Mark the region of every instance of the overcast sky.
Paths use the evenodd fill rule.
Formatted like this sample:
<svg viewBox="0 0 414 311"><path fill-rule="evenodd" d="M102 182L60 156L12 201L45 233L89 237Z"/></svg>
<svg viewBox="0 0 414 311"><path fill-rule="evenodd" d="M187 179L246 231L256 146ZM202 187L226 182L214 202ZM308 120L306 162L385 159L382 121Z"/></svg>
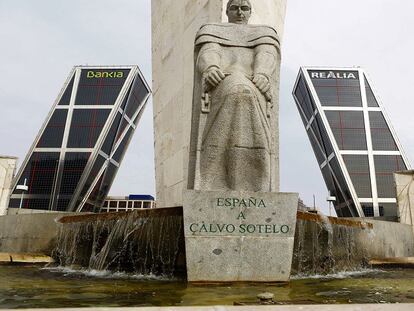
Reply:
<svg viewBox="0 0 414 311"><path fill-rule="evenodd" d="M414 64L412 58L414 54L414 1L404 0L288 0L288 6L284 36L280 109L281 169L281 191L299 192L305 203L311 205L315 194L317 203L325 212L327 191L307 137L291 95L292 88L300 66L360 66L366 69L409 158L414 159L414 124L412 115L414 102L412 98ZM0 154L18 156L21 163L61 88L72 66L80 64L98 65L129 64L138 64L149 82L151 81L151 23L150 0L73 0L67 1L45 0L0 0ZM132 193L155 193L153 146L152 107L149 105L135 134L110 194L121 195Z"/></svg>

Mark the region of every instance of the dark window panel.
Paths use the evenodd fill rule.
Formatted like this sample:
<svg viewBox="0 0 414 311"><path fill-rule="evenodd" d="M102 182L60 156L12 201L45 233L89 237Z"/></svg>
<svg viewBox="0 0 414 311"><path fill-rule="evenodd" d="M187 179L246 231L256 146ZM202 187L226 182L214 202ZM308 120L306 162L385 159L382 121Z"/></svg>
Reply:
<svg viewBox="0 0 414 311"><path fill-rule="evenodd" d="M141 106L143 103L143 101L148 94L149 92L141 78L138 75L135 79L133 86L132 91L129 96L128 103L125 110L125 114L131 119Z"/></svg>
<svg viewBox="0 0 414 311"><path fill-rule="evenodd" d="M87 200L85 205L82 208L82 212L90 210L90 206L93 206L93 211L95 212L99 212L99 211L102 206L107 195L107 192L106 194L101 192L102 190L102 184L105 172L101 176L91 192Z"/></svg>
<svg viewBox="0 0 414 311"><path fill-rule="evenodd" d="M77 186L87 164L90 156L90 153L69 152L65 154L61 185L59 194L73 194Z"/></svg>
<svg viewBox="0 0 414 311"><path fill-rule="evenodd" d="M119 129L122 116L121 113L117 113L116 117L115 118L103 144L101 149L105 154L110 155L111 152L114 146L116 137Z"/></svg>
<svg viewBox="0 0 414 311"><path fill-rule="evenodd" d="M356 87L342 87L338 86L334 87L315 87L322 106L329 106L352 107L362 107L362 100L359 85Z"/></svg>
<svg viewBox="0 0 414 311"><path fill-rule="evenodd" d="M339 217L352 217L352 211L356 216L356 209L354 204L351 198L350 193L344 178L340 169L339 171L339 165L336 158L335 158L330 161L329 165L331 168L330 170L328 166L326 166L321 170L322 172L325 183L331 195L337 198L334 204L336 212Z"/></svg>
<svg viewBox="0 0 414 311"><path fill-rule="evenodd" d="M95 206L95 210L99 209L103 204L105 199L107 196L112 185L113 181L118 169L117 167L110 163L102 176L99 181L95 186L93 190L88 198L88 203L89 203Z"/></svg>
<svg viewBox="0 0 414 311"><path fill-rule="evenodd" d="M108 169L106 169L104 173L103 173L94 187L88 199L88 201L93 202L96 204L98 203L99 198L106 198L106 194L101 192L102 190L102 186L105 175Z"/></svg>
<svg viewBox="0 0 414 311"><path fill-rule="evenodd" d="M332 129L336 141L340 150L367 150L365 131L360 129Z"/></svg>
<svg viewBox="0 0 414 311"><path fill-rule="evenodd" d="M328 157L333 152L333 148L327 133L322 121L320 115L318 115L316 116L317 128L318 130L320 134L319 134L323 144L323 148L325 149L325 153Z"/></svg>
<svg viewBox="0 0 414 311"><path fill-rule="evenodd" d="M340 212L337 211L337 214L342 216L339 217L345 217L350 218L348 217L353 217L353 216L350 211L350 209L346 206L345 208L345 206L340 208Z"/></svg>
<svg viewBox="0 0 414 311"><path fill-rule="evenodd" d="M356 83L343 84L339 84L336 89L338 97L339 97L339 102L341 106L361 106L362 104L362 100L360 86L359 82L354 82Z"/></svg>
<svg viewBox="0 0 414 311"><path fill-rule="evenodd" d="M127 128L128 126L129 128L129 122L125 119L123 118L120 123L117 134L115 138L115 142L114 145L116 145L122 137L122 136Z"/></svg>
<svg viewBox="0 0 414 311"><path fill-rule="evenodd" d="M107 168L104 175L103 176L102 183L100 186L100 190L98 194L97 199L103 201L106 197L109 192L111 186L118 170L118 168L114 165L110 163Z"/></svg>
<svg viewBox="0 0 414 311"><path fill-rule="evenodd" d="M61 199L59 198L57 202L56 209L58 211L63 211L61 212L67 211L67 210L69 206L69 204L71 200L69 199Z"/></svg>
<svg viewBox="0 0 414 311"><path fill-rule="evenodd" d="M393 179L393 175L391 174L386 174L388 175L383 175L377 176L377 183L378 197L381 198L395 198L396 196L395 191L392 186L394 181Z"/></svg>
<svg viewBox="0 0 414 311"><path fill-rule="evenodd" d="M62 143L66 122L67 115L68 111L65 109L56 109L53 113L45 129L42 134L40 139L37 145L38 148L62 148Z"/></svg>
<svg viewBox="0 0 414 311"><path fill-rule="evenodd" d="M10 199L9 202L9 208L18 208L20 207L21 199Z"/></svg>
<svg viewBox="0 0 414 311"><path fill-rule="evenodd" d="M377 183L378 197L381 198L395 198L396 196L394 178L393 174L398 171L405 170L407 169L405 165L401 156L389 155L379 155L374 157Z"/></svg>
<svg viewBox="0 0 414 311"><path fill-rule="evenodd" d="M333 133L336 141L340 150L367 150L367 146L363 113L358 111L326 111L325 113Z"/></svg>
<svg viewBox="0 0 414 311"><path fill-rule="evenodd" d="M398 216L398 209L397 204L393 203L379 203L380 211L382 211L382 214L381 212L380 216L387 217L393 217L397 218Z"/></svg>
<svg viewBox="0 0 414 311"><path fill-rule="evenodd" d="M318 120L314 120L311 125L311 127L315 135L316 139L323 149L324 151L325 154L326 152L326 148L324 148L324 142L321 135L320 124L316 121Z"/></svg>
<svg viewBox="0 0 414 311"><path fill-rule="evenodd" d="M373 111L369 112L369 113L371 129L376 129L380 128L380 129L384 128L388 128L384 117L382 113L383 112L376 111Z"/></svg>
<svg viewBox="0 0 414 311"><path fill-rule="evenodd" d="M139 112L135 119L134 118L133 123L135 126L136 129L138 126L139 121L140 121L143 114L145 110L144 108L146 107L142 107Z"/></svg>
<svg viewBox="0 0 414 311"><path fill-rule="evenodd" d="M353 215L351 211L355 210L355 208L354 204L352 200L344 196L344 194L347 190L347 188L340 187L338 183L337 183L335 179L333 179L334 187L335 185L335 190L330 193L336 197L336 201L334 205L338 217L352 217Z"/></svg>
<svg viewBox="0 0 414 311"><path fill-rule="evenodd" d="M374 217L374 209L372 204L365 203L361 203L361 206L364 213L365 217Z"/></svg>
<svg viewBox="0 0 414 311"><path fill-rule="evenodd" d="M45 210L49 210L50 204L50 198L45 198L41 199L35 198L32 198L28 199L23 199L22 206L23 209L28 209ZM21 203L21 199L10 199L9 203L9 207L12 208L19 208Z"/></svg>
<svg viewBox="0 0 414 311"><path fill-rule="evenodd" d="M24 194L40 194L51 195L53 191L53 186L54 186L56 177L59 160L59 153L50 153L34 152L28 162L18 182L18 185L23 185L26 178L26 184L28 187L28 191ZM12 194L17 194L20 192L15 190ZM30 207L24 206L28 208Z"/></svg>
<svg viewBox="0 0 414 311"><path fill-rule="evenodd" d="M69 137L67 146L70 148L93 148L95 145L100 135L109 115L111 111L108 109L76 109L73 113L72 121L70 129Z"/></svg>
<svg viewBox="0 0 414 311"><path fill-rule="evenodd" d="M321 169L322 174L326 185L331 195L336 196L336 190L334 180L331 172L328 165L327 165Z"/></svg>
<svg viewBox="0 0 414 311"><path fill-rule="evenodd" d="M343 193L345 201L352 200L352 197L349 189L346 182L345 178L339 165L338 161L335 157L329 163L333 171L338 182L338 187L340 187L344 193Z"/></svg>
<svg viewBox="0 0 414 311"><path fill-rule="evenodd" d="M36 199L30 198L32 199L24 199L23 202L22 208L28 209L45 210L49 210L50 203L50 199ZM13 208L19 208L20 204L20 199L11 199L10 202L9 206Z"/></svg>
<svg viewBox="0 0 414 311"><path fill-rule="evenodd" d="M307 120L311 120L310 119L314 113L316 107L311 97L310 96L310 92L305 83L302 77L299 80L297 88L296 93L295 93L301 107L305 114Z"/></svg>
<svg viewBox="0 0 414 311"><path fill-rule="evenodd" d="M365 129L363 113L362 111L326 111L325 113L332 128L345 128L360 129L364 130Z"/></svg>
<svg viewBox="0 0 414 311"><path fill-rule="evenodd" d="M91 212L89 213L95 212L95 208L94 205L87 203L86 202L82 209L82 212Z"/></svg>
<svg viewBox="0 0 414 311"><path fill-rule="evenodd" d="M397 146L392 135L390 130L386 122L382 112L369 112L370 123L371 129L371 133L373 146L373 150L386 151L394 151L398 150Z"/></svg>
<svg viewBox="0 0 414 311"><path fill-rule="evenodd" d="M335 71L335 76L337 73L340 77L349 76L351 73L355 78L343 79L345 78L336 78L331 76L329 71L309 71L313 83L322 106L330 106L353 107L362 107L362 100L360 88L358 72L354 71ZM329 78L320 78L323 72L325 77L331 77ZM314 73L318 74L315 78Z"/></svg>
<svg viewBox="0 0 414 311"><path fill-rule="evenodd" d="M372 196L371 182L369 166L368 157L367 155L344 155L343 158L344 161L349 174L358 197L363 198L371 198Z"/></svg>
<svg viewBox="0 0 414 311"><path fill-rule="evenodd" d="M122 69L117 70L111 69L84 69L82 71L77 93L75 105L114 105L125 82L128 76L130 70Z"/></svg>
<svg viewBox="0 0 414 311"><path fill-rule="evenodd" d="M98 158L96 159L94 164L89 174L85 183L82 187L83 187L78 198L77 199L75 207L78 208L84 198L92 186L93 183L98 176L100 171L104 165L106 161L102 156L98 155ZM100 176L96 185L94 189L99 188L104 174L105 170L104 171ZM84 208L82 211L85 212Z"/></svg>
<svg viewBox="0 0 414 311"><path fill-rule="evenodd" d="M129 128L129 129L127 133L117 149L113 156L113 158L116 162L120 163L123 157L128 146L133 133L133 128Z"/></svg>
<svg viewBox="0 0 414 311"><path fill-rule="evenodd" d="M369 84L366 78L365 79L365 86L367 98L368 107L379 107L378 103Z"/></svg>
<svg viewBox="0 0 414 311"><path fill-rule="evenodd" d="M338 214L338 210L337 209L337 214L340 215L342 215L339 217L358 217L359 214L358 214L356 206L352 199L350 199L339 205L338 206L341 212Z"/></svg>
<svg viewBox="0 0 414 311"><path fill-rule="evenodd" d="M126 94L124 98L120 107L120 108L124 111L128 101L133 85L130 85Z"/></svg>
<svg viewBox="0 0 414 311"><path fill-rule="evenodd" d="M317 143L317 142L314 136L311 132L312 131L308 130L307 133L312 147L315 155L317 159L319 165L321 165L326 159L323 152L321 150Z"/></svg>
<svg viewBox="0 0 414 311"><path fill-rule="evenodd" d="M304 100L299 87L302 78L300 78L300 79L297 86L295 90L295 95L297 102L298 103L296 103L298 107L297 107L301 118L304 125L305 127L308 123L308 117L304 115L306 113L303 111L303 114L301 110L305 110L303 109L304 101Z"/></svg>
<svg viewBox="0 0 414 311"><path fill-rule="evenodd" d="M58 104L58 105L62 105L66 106L70 104L70 101L73 87L75 75L73 75L72 80L71 78L70 82L66 88Z"/></svg>
<svg viewBox="0 0 414 311"><path fill-rule="evenodd" d="M92 185L92 184L98 175L99 173L106 161L102 156L98 155L98 156L94 163L86 181L83 187L80 196L82 200L86 194Z"/></svg>
<svg viewBox="0 0 414 311"><path fill-rule="evenodd" d="M308 126L308 121L305 116L304 113L303 113L299 110L299 106L298 108L297 106L299 114L302 121L306 129L307 124Z"/></svg>

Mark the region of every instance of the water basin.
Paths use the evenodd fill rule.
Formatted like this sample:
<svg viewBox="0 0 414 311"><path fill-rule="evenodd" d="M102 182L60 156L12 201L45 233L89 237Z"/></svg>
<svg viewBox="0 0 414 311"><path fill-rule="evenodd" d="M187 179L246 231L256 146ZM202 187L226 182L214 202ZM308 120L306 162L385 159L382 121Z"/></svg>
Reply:
<svg viewBox="0 0 414 311"><path fill-rule="evenodd" d="M198 285L187 284L185 280L151 276L147 276L91 270L76 270L65 268L42 268L38 266L0 266L0 308L107 307L156 306L232 305L236 302L254 302L258 293L269 292L275 294L275 300L287 304L336 304L359 303L414 303L414 270L407 269L377 270L368 269L359 271L337 273L324 276L320 275L308 276L295 276L289 284L270 285L266 284Z"/></svg>

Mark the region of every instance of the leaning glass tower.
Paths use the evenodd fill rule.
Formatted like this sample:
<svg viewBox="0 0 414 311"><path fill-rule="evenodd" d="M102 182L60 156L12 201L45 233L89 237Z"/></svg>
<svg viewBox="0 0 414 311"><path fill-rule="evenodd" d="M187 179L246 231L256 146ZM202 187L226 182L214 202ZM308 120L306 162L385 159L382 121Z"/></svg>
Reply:
<svg viewBox="0 0 414 311"><path fill-rule="evenodd" d="M370 82L364 70L359 68L301 68L294 88L293 95L324 179L331 196L335 197L334 206L339 217L379 217L386 220L398 220L398 213L393 173L411 168L401 146L378 98L374 93Z"/></svg>
<svg viewBox="0 0 414 311"><path fill-rule="evenodd" d="M137 66L117 67L99 67L79 66L74 67L34 142L15 179L9 205L10 208L36 209L54 211L98 211L109 191L114 178L150 95L150 89Z"/></svg>

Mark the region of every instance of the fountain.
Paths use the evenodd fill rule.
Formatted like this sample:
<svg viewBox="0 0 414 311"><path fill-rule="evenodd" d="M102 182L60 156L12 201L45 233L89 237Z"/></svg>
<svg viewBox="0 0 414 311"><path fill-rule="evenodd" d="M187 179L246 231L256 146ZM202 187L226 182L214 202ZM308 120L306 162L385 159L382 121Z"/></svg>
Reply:
<svg viewBox="0 0 414 311"><path fill-rule="evenodd" d="M149 274L169 276L185 276L185 258L182 207L140 210L134 212L65 216L59 219L59 232L55 248L52 254L58 265L93 270L104 270L137 274ZM411 226L371 220L343 219L298 211L292 265L292 276L325 275L345 271L355 271L369 267L369 260L375 258L412 256L414 248L411 238ZM406 243L391 243L392 237L388 232L399 229L399 235ZM385 249L382 245L389 245Z"/></svg>
<svg viewBox="0 0 414 311"><path fill-rule="evenodd" d="M185 264L182 219L182 215L178 209L156 209L122 213L68 216L60 219L58 238L52 255L60 266L82 268L91 270L124 272L143 275L158 275L171 276L175 274L183 274Z"/></svg>

